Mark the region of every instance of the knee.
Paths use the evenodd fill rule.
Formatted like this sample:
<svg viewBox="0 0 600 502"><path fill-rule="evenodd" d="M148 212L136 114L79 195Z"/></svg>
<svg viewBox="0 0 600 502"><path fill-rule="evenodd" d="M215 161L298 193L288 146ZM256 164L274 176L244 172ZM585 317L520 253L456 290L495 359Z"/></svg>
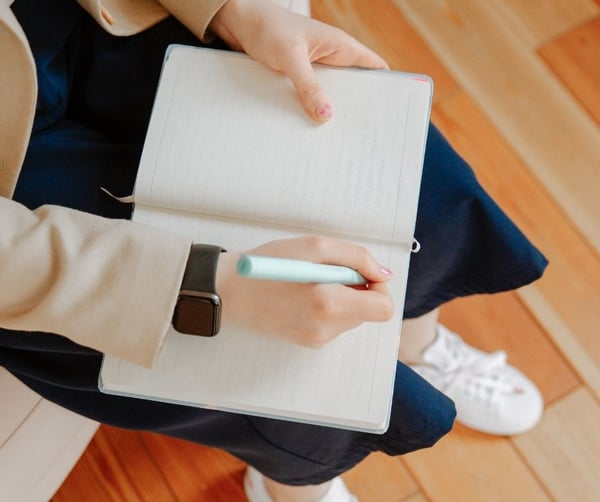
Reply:
<svg viewBox="0 0 600 502"><path fill-rule="evenodd" d="M402 363L398 363L395 386L394 399L389 429L381 440L382 450L391 455L398 455L407 453L432 446L452 429L456 415L456 411L453 401L432 386L409 368Z"/></svg>
<svg viewBox="0 0 600 502"><path fill-rule="evenodd" d="M421 435L420 448L424 448L431 447L452 430L456 416L456 409L453 401L446 396L442 394L439 401L439 407L432 415Z"/></svg>

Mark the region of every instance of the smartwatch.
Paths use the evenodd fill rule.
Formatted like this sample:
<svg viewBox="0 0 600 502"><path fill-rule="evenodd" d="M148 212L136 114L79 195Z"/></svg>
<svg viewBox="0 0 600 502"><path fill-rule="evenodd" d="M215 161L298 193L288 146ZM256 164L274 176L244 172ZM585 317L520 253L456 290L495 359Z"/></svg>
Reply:
<svg viewBox="0 0 600 502"><path fill-rule="evenodd" d="M191 249L175 309L172 322L174 328L180 333L192 335L210 337L214 336L219 332L221 320L221 300L216 291L215 284L216 269L220 253L226 250L218 246L201 244L193 244Z"/></svg>

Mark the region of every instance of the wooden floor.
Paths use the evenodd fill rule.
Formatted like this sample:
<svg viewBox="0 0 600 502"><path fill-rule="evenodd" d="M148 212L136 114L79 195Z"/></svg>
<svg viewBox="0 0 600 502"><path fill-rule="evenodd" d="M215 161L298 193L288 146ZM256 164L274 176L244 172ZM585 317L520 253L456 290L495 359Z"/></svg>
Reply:
<svg viewBox="0 0 600 502"><path fill-rule="evenodd" d="M393 69L428 73L437 85L432 118L463 156L471 162L483 185L552 262L543 280L516 292L462 299L448 304L443 313L444 322L471 342L486 349L506 348L511 362L528 373L540 387L546 403L546 413L536 430L516 438L489 437L458 426L434 448L395 459L375 454L344 476L350 488L366 502L415 501L600 501L600 0L313 0L312 16L342 27L385 57ZM127 432L103 426L56 496L54 501L160 501L233 502L245 500L241 486L243 464L222 452L151 434Z"/></svg>

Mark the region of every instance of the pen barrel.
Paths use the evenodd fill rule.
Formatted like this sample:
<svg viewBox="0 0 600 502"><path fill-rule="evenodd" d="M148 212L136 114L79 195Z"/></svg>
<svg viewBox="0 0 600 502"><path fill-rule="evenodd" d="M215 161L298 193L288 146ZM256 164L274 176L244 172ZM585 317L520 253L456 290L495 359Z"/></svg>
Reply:
<svg viewBox="0 0 600 502"><path fill-rule="evenodd" d="M333 265L310 263L313 276L310 282L319 283L337 283L347 285L359 285L366 284L367 282L364 277L355 270L348 267Z"/></svg>
<svg viewBox="0 0 600 502"><path fill-rule="evenodd" d="M368 282L357 271L348 267L314 263L308 261L257 256L243 255L238 262L238 274L248 278L305 283L338 283L348 285L360 285Z"/></svg>

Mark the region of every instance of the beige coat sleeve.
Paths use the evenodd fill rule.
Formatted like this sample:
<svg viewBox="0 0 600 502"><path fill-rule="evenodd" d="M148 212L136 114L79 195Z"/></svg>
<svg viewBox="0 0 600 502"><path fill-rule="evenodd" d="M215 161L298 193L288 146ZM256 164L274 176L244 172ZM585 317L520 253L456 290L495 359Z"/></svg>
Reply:
<svg viewBox="0 0 600 502"><path fill-rule="evenodd" d="M28 331L40 331L60 334L78 343L145 366L150 366L157 354L170 322L191 244L188 239L124 220L112 220L60 207L46 206L33 212L13 201L0 196L0 327Z"/></svg>
<svg viewBox="0 0 600 502"><path fill-rule="evenodd" d="M193 33L201 39L205 41L210 40L211 36L207 31L209 23L221 7L225 4L227 0L160 0L161 4Z"/></svg>
<svg viewBox="0 0 600 502"><path fill-rule="evenodd" d="M212 18L227 0L99 0L77 0L81 5L90 13L105 30L115 35L130 35L142 31L163 19L170 13L180 20L183 24L201 39L205 40L207 28Z"/></svg>
<svg viewBox="0 0 600 502"><path fill-rule="evenodd" d="M151 365L157 354L169 325L189 251L190 240L126 221L111 220L59 207L44 207L32 212L10 199L24 148L19 148L14 160L4 158L1 182L0 217L0 327L25 331L41 331L60 334L78 343L145 366ZM140 32L163 19L171 12L200 37L204 37L209 22L226 0L164 0L163 4L153 0L79 0L80 4L110 33L124 36ZM8 29L0 31L17 50L9 51L21 57L14 66L28 71L26 80L20 73L4 72L12 78L1 88L22 89L25 98L35 102L35 79L31 74L33 65L20 31L8 9L12 0L1 0L2 21L9 22ZM27 134L19 130L18 137L25 141ZM19 101L12 99L23 110L27 108ZM9 85L18 78L22 85ZM29 120L23 122L24 127L31 125ZM24 87L24 80L32 84ZM14 130L7 124L6 131Z"/></svg>

